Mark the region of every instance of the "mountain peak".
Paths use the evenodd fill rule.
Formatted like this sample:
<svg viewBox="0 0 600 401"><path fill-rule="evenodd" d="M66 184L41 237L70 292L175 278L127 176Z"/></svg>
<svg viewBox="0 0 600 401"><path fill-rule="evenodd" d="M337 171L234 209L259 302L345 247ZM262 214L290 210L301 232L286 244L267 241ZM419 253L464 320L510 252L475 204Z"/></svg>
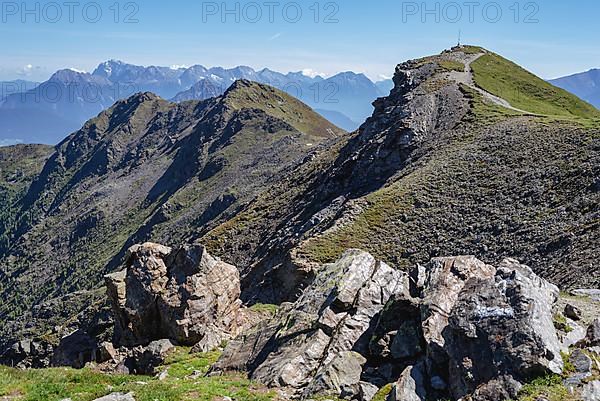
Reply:
<svg viewBox="0 0 600 401"><path fill-rule="evenodd" d="M63 69L56 72L50 77L49 82L59 82L65 84L69 84L90 83L96 81L92 75L88 73L74 70L75 69Z"/></svg>

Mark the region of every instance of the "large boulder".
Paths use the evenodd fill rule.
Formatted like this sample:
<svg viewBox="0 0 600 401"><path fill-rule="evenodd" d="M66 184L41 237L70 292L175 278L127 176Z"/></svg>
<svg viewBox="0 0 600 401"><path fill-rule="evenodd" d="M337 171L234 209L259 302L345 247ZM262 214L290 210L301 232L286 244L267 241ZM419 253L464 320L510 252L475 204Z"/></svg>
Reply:
<svg viewBox="0 0 600 401"><path fill-rule="evenodd" d="M239 299L240 291L240 279L238 271L235 267L209 255L205 248L198 244L186 245L174 250L158 244L146 243L131 247L127 255L126 270L106 276L107 293L110 299L115 315L115 339L117 344L127 346L145 345L154 340L168 338L182 345L194 345L202 340L208 332L213 338L216 332L224 338L236 334L241 303Z"/></svg>
<svg viewBox="0 0 600 401"><path fill-rule="evenodd" d="M224 370L243 366L249 370L251 378L273 387L289 387L297 389L307 397L317 393L322 393L339 396L350 388L360 388L361 367L366 360L361 355L367 355L374 321L393 294L409 293L409 275L393 269L367 253L352 249L344 254L338 262L321 267L313 283L309 285L297 301L293 304L284 305L274 321L263 324L261 329L248 336L233 341L226 349L223 356L216 366ZM363 393L372 393L367 386L362 385ZM244 355L245 363L241 363L238 355Z"/></svg>
<svg viewBox="0 0 600 401"><path fill-rule="evenodd" d="M509 258L501 263L494 277L490 278L473 277L466 282L450 314L447 327L443 331L445 343L443 348L449 359L449 381L452 396L457 399L476 392L484 392L487 385L494 386L488 393L493 393L498 386L504 388L507 397L514 397L520 388L518 383L551 373L561 373L563 368L560 343L552 321L552 307L558 296L558 288L538 277L526 266Z"/></svg>

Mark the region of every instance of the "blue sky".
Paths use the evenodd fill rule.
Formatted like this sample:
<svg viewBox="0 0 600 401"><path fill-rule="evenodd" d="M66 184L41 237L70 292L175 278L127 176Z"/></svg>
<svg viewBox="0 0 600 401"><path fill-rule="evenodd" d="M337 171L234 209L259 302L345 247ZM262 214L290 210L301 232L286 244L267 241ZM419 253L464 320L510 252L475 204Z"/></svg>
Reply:
<svg viewBox="0 0 600 401"><path fill-rule="evenodd" d="M1 80L16 79L44 80L56 69L67 68L90 71L103 60L116 59L143 65L186 65L225 66L247 65L257 68L267 67L281 71L305 70L329 75L348 70L365 73L373 79L392 75L395 65L407 59L436 53L455 44L460 29L464 42L480 45L500 53L545 78L550 78L600 67L599 25L600 3L596 1L510 1L405 2L398 0L360 1L350 0L336 1L219 1L147 0L135 2L124 1L71 1L69 6L60 1L1 2L0 33L2 37Z"/></svg>

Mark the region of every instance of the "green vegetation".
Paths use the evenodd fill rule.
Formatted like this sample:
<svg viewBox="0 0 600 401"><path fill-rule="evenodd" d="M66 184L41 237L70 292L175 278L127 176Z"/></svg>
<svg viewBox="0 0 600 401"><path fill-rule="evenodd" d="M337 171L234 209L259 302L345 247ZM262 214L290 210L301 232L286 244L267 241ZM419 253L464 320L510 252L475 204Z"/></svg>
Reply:
<svg viewBox="0 0 600 401"><path fill-rule="evenodd" d="M471 105L471 109L470 116L466 118L471 123L479 125L488 125L493 124L511 117L522 115L522 114L513 110L485 101L482 95L472 88L468 86L461 84L460 89L470 101Z"/></svg>
<svg viewBox="0 0 600 401"><path fill-rule="evenodd" d="M457 49L457 51L460 51L466 54L477 54L486 52L486 50L481 47L477 46L468 45L464 45Z"/></svg>
<svg viewBox="0 0 600 401"><path fill-rule="evenodd" d="M381 388L375 395L372 400L373 401L385 401L392 390L393 383L390 383Z"/></svg>
<svg viewBox="0 0 600 401"><path fill-rule="evenodd" d="M465 64L461 62L447 57L449 56L430 56L414 60L413 64L413 68L419 68L427 64L437 64L437 72L441 73L453 71L464 72L465 68Z"/></svg>
<svg viewBox="0 0 600 401"><path fill-rule="evenodd" d="M22 371L0 366L0 400L4 396L21 401L58 401L69 397L75 401L88 401L115 392L134 393L137 401L211 401L227 396L240 401L268 401L274 398L273 393L241 376L231 375L212 377L203 377L210 365L218 359L219 353L197 354L190 354L188 349L181 347L168 360L165 366L169 374L166 380L160 381L152 377L105 374L88 369L78 370L62 368ZM189 376L195 372L200 372L199 378Z"/></svg>
<svg viewBox="0 0 600 401"><path fill-rule="evenodd" d="M270 115L280 119L291 125L297 130L308 135L319 138L330 138L342 135L345 132L331 123L319 115L304 103L282 91L269 86L264 85L249 81L238 81L235 89L229 90L225 96L225 102L235 109L249 108L250 109L259 109ZM327 97L328 94L324 88L323 96Z"/></svg>
<svg viewBox="0 0 600 401"><path fill-rule="evenodd" d="M489 53L484 55L471 64L475 82L479 87L493 94L506 100L514 107L533 113L542 115L599 119L600 113L596 108L564 90L560 89L541 79L517 65L493 53Z"/></svg>
<svg viewBox="0 0 600 401"><path fill-rule="evenodd" d="M256 312L274 315L277 313L279 306L274 304L265 304L257 303L259 304L255 304L250 307L251 310Z"/></svg>
<svg viewBox="0 0 600 401"><path fill-rule="evenodd" d="M452 60L440 60L438 64L440 67L447 71L452 71L463 72L465 71L465 67L464 63L458 61Z"/></svg>
<svg viewBox="0 0 600 401"><path fill-rule="evenodd" d="M558 375L552 375L540 378L539 378L524 386L520 392L519 395L518 401L537 401L542 398L551 401L576 401L578 398L571 394L566 387L562 384L563 378Z"/></svg>
<svg viewBox="0 0 600 401"><path fill-rule="evenodd" d="M562 331L566 333L573 331L573 328L569 325L565 316L559 313L555 313L553 320L553 323L556 329Z"/></svg>

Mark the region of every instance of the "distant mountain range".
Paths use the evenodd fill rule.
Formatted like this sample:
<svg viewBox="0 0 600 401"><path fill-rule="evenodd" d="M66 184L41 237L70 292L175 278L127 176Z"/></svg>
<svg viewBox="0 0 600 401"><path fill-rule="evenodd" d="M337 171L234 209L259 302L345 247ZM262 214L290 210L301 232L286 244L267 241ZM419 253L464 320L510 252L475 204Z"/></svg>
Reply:
<svg viewBox="0 0 600 401"><path fill-rule="evenodd" d="M600 108L600 69L593 69L586 72L576 74L548 81L553 84L572 93L595 106L596 108Z"/></svg>
<svg viewBox="0 0 600 401"><path fill-rule="evenodd" d="M163 98L178 102L190 100L203 100L223 94L237 79L246 79L274 86L300 99L338 126L349 131L356 129L373 111L372 101L388 94L393 85L391 80L373 82L363 74L345 72L326 79L319 76L309 77L300 72L284 74L267 69L256 71L252 68L243 66L227 69L219 67L209 68L198 65L187 68L151 67L137 66L114 60L110 60L100 64L91 74L68 69L58 71L47 81L40 84L20 85L25 89L20 93L11 92L1 99L0 110L0 144L29 143L56 144L72 132L80 128L84 122L110 107L117 101L128 97L137 92L152 92Z"/></svg>
<svg viewBox="0 0 600 401"><path fill-rule="evenodd" d="M12 94L25 92L33 89L39 85L39 83L25 80L15 80L13 81L0 81L0 102L4 100L7 97Z"/></svg>

